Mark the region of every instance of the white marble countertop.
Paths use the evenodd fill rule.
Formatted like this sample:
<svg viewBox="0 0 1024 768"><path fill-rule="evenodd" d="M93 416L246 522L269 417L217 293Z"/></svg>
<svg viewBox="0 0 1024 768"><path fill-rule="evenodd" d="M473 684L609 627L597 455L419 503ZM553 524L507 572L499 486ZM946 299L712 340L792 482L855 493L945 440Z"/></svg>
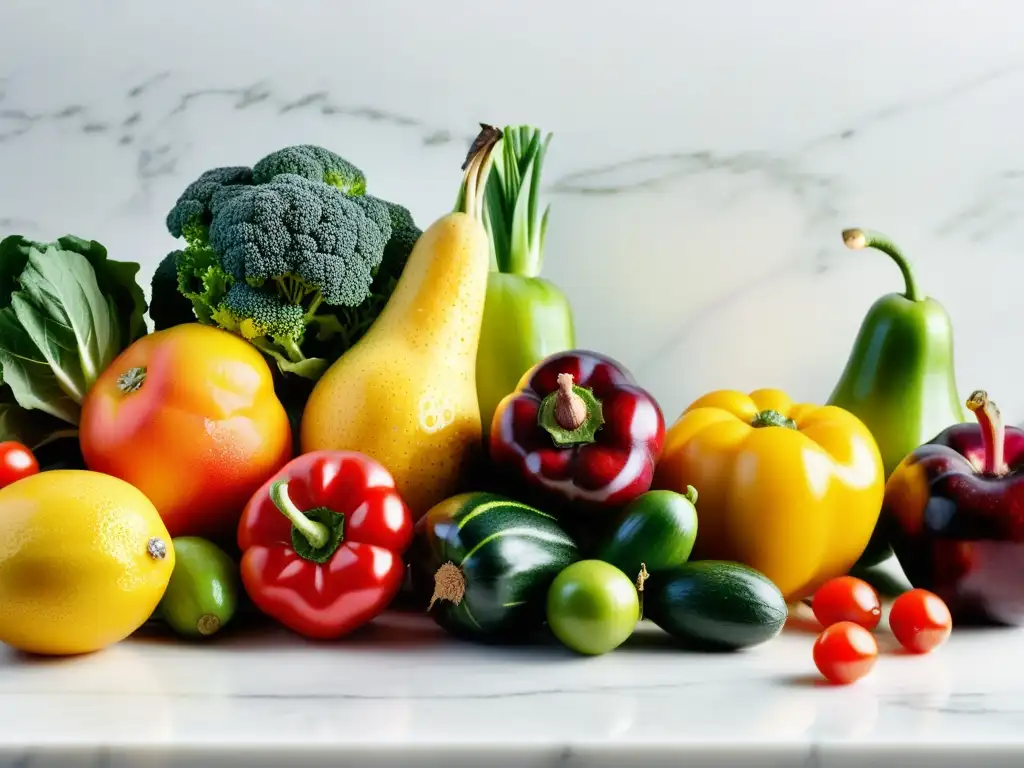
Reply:
<svg viewBox="0 0 1024 768"><path fill-rule="evenodd" d="M487 648L460 643L444 635L424 616L392 613L344 643L315 644L273 629L246 630L202 646L147 634L91 656L47 661L0 650L0 766L239 766L358 765L364 768L390 767L676 766L702 761L704 765L860 767L869 758L903 766L1019 766L1024 759L1024 668L1018 666L1024 633L1014 630L958 630L944 647L925 658L894 654L890 634L878 631L883 652L873 673L852 687L831 687L820 682L810 656L814 635L796 622L772 643L734 655L689 654L669 647L655 628L642 626L629 644L601 658L579 658L557 647Z"/></svg>

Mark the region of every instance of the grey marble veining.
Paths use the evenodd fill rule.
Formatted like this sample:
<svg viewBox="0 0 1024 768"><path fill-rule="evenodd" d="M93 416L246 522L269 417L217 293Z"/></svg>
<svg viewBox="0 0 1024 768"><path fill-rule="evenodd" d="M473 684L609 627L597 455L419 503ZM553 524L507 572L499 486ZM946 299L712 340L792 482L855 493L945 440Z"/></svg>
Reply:
<svg viewBox="0 0 1024 768"><path fill-rule="evenodd" d="M0 54L0 229L44 237L72 231L101 240L119 257L140 260L146 276L174 243L163 227L164 215L185 184L209 166L250 162L287 143L321 142L366 169L373 192L404 202L425 225L452 205L465 146L479 122L531 122L555 133L545 179L552 210L545 274L565 288L576 310L579 343L619 357L657 395L671 421L690 400L712 388L782 387L801 400L827 398L867 308L880 294L901 289L899 274L883 255L847 252L838 235L845 226L875 227L891 235L912 257L923 290L944 303L955 321L959 382L964 393L985 386L1012 420L1024 419L1023 367L1014 357L1024 194L1018 125L1024 69L1011 21L1023 13L1008 0L985 0L967 12L953 1L895 7L878 0L847 8L790 0L767 7L743 0L715 4L653 0L625 10L613 2L517 3L516 12L532 22L517 24L496 5L457 0L444 12L394 0L365 4L300 0L289 6L273 2L84 3L64 6L56 17L29 0L9 0L0 10L0 27L16 30Z"/></svg>

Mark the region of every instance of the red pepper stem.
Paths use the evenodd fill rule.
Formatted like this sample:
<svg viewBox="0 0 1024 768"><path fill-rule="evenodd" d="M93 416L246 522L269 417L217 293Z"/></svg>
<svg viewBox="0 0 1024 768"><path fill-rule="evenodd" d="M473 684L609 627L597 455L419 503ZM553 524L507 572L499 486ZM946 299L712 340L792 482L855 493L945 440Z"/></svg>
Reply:
<svg viewBox="0 0 1024 768"><path fill-rule="evenodd" d="M1004 445L1005 429L998 406L990 399L985 391L977 390L970 395L966 402L967 408L972 411L978 421L981 432L984 450L984 458L982 472L989 475L1001 475L1007 471L1004 460Z"/></svg>
<svg viewBox="0 0 1024 768"><path fill-rule="evenodd" d="M558 388L544 398L538 411L538 424L549 433L556 446L566 447L595 442L597 432L604 423L602 406L590 389L575 385L573 377L570 373L562 373L557 376Z"/></svg>
<svg viewBox="0 0 1024 768"><path fill-rule="evenodd" d="M292 524L294 528L302 534L313 548L318 549L326 545L329 539L329 529L324 525L309 519L294 503L288 495L288 481L279 481L272 484L270 490L270 497L275 506Z"/></svg>

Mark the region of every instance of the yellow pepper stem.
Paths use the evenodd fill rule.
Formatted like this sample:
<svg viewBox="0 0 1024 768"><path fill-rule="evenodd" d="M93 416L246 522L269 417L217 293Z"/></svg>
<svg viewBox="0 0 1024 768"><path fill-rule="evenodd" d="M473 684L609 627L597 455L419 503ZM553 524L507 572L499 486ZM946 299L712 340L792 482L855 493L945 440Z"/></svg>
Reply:
<svg viewBox="0 0 1024 768"><path fill-rule="evenodd" d="M755 428L772 427L782 427L792 429L797 429L796 422L775 410L766 410L758 413L750 424Z"/></svg>

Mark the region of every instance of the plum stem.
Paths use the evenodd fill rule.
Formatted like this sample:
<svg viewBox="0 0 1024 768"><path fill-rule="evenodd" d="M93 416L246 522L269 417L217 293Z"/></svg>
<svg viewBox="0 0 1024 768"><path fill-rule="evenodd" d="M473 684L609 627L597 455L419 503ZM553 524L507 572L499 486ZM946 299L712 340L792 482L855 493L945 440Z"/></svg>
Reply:
<svg viewBox="0 0 1024 768"><path fill-rule="evenodd" d="M1005 473L1007 469L1004 460L1004 447L1005 427L998 407L983 390L977 390L972 393L966 402L966 406L975 416L980 426L984 452L984 458L982 472L989 475L1000 475Z"/></svg>

